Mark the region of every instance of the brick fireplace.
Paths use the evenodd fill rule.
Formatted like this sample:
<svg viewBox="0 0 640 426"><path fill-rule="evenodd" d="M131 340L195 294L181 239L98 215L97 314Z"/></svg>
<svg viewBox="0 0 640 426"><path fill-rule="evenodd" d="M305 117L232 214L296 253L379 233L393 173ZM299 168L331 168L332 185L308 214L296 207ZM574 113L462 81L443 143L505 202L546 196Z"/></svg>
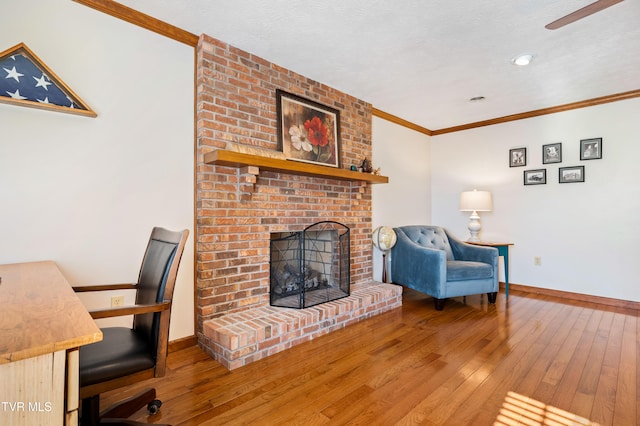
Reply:
<svg viewBox="0 0 640 426"><path fill-rule="evenodd" d="M196 267L196 301L197 333L200 346L228 368L234 368L358 320L401 305L401 293L397 287L373 282L371 231L371 184L365 181L343 180L262 170L258 167L214 164L204 161L207 153L233 145L277 152L276 88L340 110L342 168L361 163L364 158L371 159L371 105L203 34L198 47L197 66ZM298 232L318 221L337 221L349 227L351 235L351 296L294 313L286 308L269 308L269 256L270 234L280 232Z"/></svg>

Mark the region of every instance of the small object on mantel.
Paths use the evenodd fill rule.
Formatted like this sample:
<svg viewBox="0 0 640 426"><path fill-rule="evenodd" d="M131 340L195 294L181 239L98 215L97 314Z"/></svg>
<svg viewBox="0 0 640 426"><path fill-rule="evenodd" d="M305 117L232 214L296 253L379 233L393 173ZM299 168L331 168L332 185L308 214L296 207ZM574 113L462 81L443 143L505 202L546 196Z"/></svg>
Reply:
<svg viewBox="0 0 640 426"><path fill-rule="evenodd" d="M381 169L382 168L378 167L373 170L373 175L379 176L380 174L381 176Z"/></svg>
<svg viewBox="0 0 640 426"><path fill-rule="evenodd" d="M365 157L362 163L362 172L367 173L371 173L372 171L372 166L370 161Z"/></svg>

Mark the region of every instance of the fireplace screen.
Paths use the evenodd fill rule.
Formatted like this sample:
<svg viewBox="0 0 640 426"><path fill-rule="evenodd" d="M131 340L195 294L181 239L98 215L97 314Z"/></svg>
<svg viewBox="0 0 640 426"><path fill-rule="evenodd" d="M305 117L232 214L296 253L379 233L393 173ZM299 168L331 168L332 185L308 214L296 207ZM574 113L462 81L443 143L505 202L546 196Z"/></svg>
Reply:
<svg viewBox="0 0 640 426"><path fill-rule="evenodd" d="M304 308L349 296L350 292L350 232L348 227L337 222L325 221L311 225L301 232L272 234L270 246L270 302L272 306L295 308Z"/></svg>

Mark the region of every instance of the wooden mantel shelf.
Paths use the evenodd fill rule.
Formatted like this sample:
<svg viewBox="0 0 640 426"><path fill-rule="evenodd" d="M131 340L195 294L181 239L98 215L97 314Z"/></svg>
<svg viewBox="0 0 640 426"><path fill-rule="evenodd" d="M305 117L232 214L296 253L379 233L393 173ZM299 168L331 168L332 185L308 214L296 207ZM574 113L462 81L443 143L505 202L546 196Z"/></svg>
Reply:
<svg viewBox="0 0 640 426"><path fill-rule="evenodd" d="M383 183L388 183L388 177L348 170L294 161L277 159L231 151L218 149L204 154L204 161L206 164L236 167L254 166L263 170L288 173L297 175L321 177L340 180L368 182L372 184Z"/></svg>

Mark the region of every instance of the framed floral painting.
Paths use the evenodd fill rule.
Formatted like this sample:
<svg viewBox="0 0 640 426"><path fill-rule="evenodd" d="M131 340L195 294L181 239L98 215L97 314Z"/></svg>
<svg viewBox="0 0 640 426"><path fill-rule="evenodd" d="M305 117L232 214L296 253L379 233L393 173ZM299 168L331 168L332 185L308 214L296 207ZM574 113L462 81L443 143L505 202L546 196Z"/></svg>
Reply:
<svg viewBox="0 0 640 426"><path fill-rule="evenodd" d="M341 147L340 132L340 111L280 90L276 90L278 125L278 149L284 153L287 159L334 167L340 167L340 151Z"/></svg>

